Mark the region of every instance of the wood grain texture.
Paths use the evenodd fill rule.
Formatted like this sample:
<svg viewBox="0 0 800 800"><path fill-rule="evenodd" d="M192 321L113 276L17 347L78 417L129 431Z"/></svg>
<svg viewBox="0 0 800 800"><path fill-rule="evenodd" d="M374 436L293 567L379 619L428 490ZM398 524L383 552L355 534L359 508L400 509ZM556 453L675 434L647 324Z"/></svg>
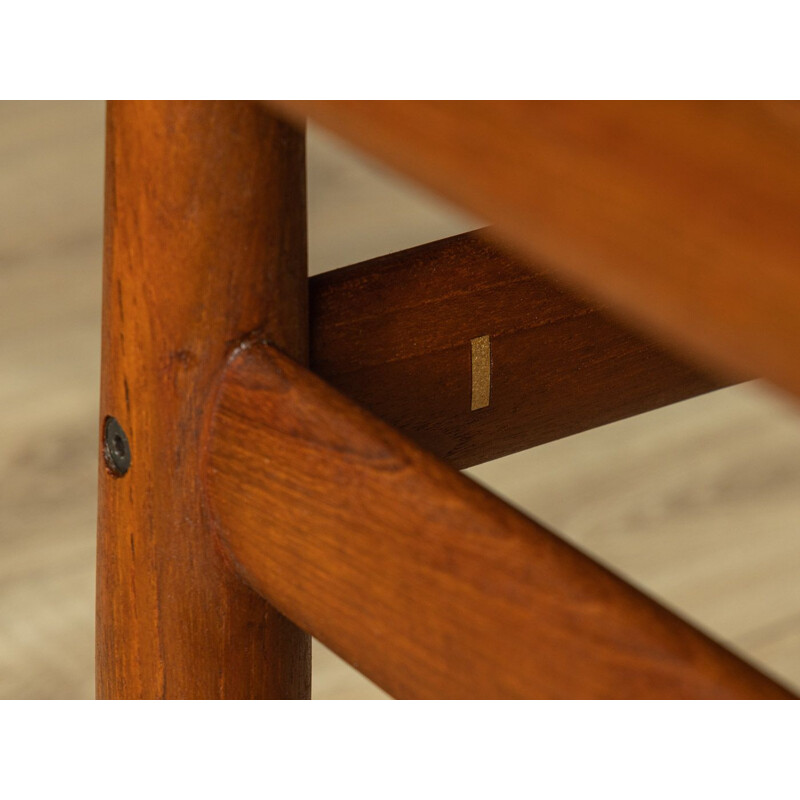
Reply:
<svg viewBox="0 0 800 800"><path fill-rule="evenodd" d="M199 441L206 402L231 343L255 328L299 359L306 359L307 315L304 137L254 104L235 102L113 102L108 109L101 419L113 414L126 430L132 448L131 470L121 478L112 476L100 458L97 608L97 695L103 698L306 698L310 691L310 638L262 600L233 570L207 522L197 470Z"/></svg>
<svg viewBox="0 0 800 800"><path fill-rule="evenodd" d="M243 576L281 610L396 697L611 697L789 698L791 694L531 520L416 446L273 348L253 342L231 355L211 417L203 473L209 506Z"/></svg>
<svg viewBox="0 0 800 800"><path fill-rule="evenodd" d="M97 506L96 447L99 394L104 102L0 102L0 284L0 643L0 698L88 698L94 696L94 619ZM630 577L797 686L800 682L800 638L796 621L800 608L800 538L796 536L800 499L800 434L794 410L758 384L748 384L664 408L479 467L479 478ZM462 232L435 203L353 164L356 156L313 127L308 136L309 266L345 265ZM312 697L370 697L355 672L321 646L313 654Z"/></svg>
<svg viewBox="0 0 800 800"><path fill-rule="evenodd" d="M691 367L648 339L619 324L600 308L578 299L558 282L501 250L476 231L315 276L310 282L311 368L328 382L420 445L460 469L719 388L726 383ZM490 384L478 405L489 404L472 411L471 340L490 336Z"/></svg>
<svg viewBox="0 0 800 800"><path fill-rule="evenodd" d="M794 102L434 102L298 101L279 104L290 114L310 117L370 153L497 226L497 232L533 259L605 299L644 327L740 377L762 376L800 395L800 229L800 105Z"/></svg>

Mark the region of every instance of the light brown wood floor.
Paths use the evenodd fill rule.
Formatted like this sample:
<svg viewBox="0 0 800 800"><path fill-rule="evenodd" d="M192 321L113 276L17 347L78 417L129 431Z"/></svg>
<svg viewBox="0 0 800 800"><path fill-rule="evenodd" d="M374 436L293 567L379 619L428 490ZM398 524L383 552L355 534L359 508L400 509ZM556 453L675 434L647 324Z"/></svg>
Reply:
<svg viewBox="0 0 800 800"><path fill-rule="evenodd" d="M92 696L96 422L98 385L103 143L103 105L98 103L0 103L0 698L87 698ZM796 406L755 383L715 393L469 470L471 474L792 684L800 687L800 418ZM310 131L309 149L310 259L314 273L466 230L478 225L356 157L319 131ZM328 651L315 644L315 698L369 698L386 696Z"/></svg>

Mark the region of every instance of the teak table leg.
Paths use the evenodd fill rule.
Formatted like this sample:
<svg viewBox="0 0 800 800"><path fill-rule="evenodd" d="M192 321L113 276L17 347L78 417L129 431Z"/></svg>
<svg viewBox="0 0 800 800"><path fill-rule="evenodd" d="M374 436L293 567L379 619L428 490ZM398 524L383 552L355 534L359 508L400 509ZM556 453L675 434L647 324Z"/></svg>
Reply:
<svg viewBox="0 0 800 800"><path fill-rule="evenodd" d="M236 575L203 507L198 475L198 450L204 411L215 379L235 342L254 330L303 363L307 358L307 297L304 136L249 102L169 102L113 102L108 107L101 415L101 457L100 461L97 620L97 695L101 698L308 698L310 691L310 644L308 636L273 609Z"/></svg>

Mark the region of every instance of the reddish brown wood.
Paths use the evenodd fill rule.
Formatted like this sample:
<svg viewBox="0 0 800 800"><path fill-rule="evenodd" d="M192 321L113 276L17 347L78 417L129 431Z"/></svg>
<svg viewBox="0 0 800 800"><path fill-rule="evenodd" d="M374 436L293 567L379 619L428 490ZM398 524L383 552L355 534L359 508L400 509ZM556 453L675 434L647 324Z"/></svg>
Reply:
<svg viewBox="0 0 800 800"><path fill-rule="evenodd" d="M498 232L536 260L609 301L643 326L742 377L759 374L800 395L800 224L800 104L781 102L394 102L304 101L281 104L292 113L311 117L400 170L497 225Z"/></svg>
<svg viewBox="0 0 800 800"><path fill-rule="evenodd" d="M251 103L113 102L108 108L108 129L101 419L113 414L127 431L133 453L129 473L115 478L101 461L97 601L97 695L102 698L308 698L310 681L310 639L240 580L207 522L197 470L203 413L215 378L233 342L256 328L298 359L305 358L307 338L306 296L304 147L302 135Z"/></svg>
<svg viewBox="0 0 800 800"><path fill-rule="evenodd" d="M479 232L454 237L317 276L310 283L312 369L335 387L450 464L460 469L724 386L726 382L704 374L618 323L602 310L577 298L555 281L489 243ZM488 406L471 411L471 340L489 334L491 347L491 386Z"/></svg>
<svg viewBox="0 0 800 800"><path fill-rule="evenodd" d="M254 343L234 354L225 372L212 415L203 473L209 506L243 576L281 610L396 697L671 697L788 698L791 694L620 579L424 451L274 349Z"/></svg>

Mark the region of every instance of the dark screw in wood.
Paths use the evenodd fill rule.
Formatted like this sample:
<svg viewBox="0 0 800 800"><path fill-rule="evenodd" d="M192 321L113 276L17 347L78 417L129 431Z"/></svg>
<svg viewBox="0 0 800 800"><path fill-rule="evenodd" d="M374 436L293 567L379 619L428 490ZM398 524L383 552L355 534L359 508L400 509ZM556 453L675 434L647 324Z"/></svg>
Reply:
<svg viewBox="0 0 800 800"><path fill-rule="evenodd" d="M104 430L104 457L109 470L116 476L121 477L129 470L131 461L131 453L127 435L116 418L109 416L105 419Z"/></svg>

